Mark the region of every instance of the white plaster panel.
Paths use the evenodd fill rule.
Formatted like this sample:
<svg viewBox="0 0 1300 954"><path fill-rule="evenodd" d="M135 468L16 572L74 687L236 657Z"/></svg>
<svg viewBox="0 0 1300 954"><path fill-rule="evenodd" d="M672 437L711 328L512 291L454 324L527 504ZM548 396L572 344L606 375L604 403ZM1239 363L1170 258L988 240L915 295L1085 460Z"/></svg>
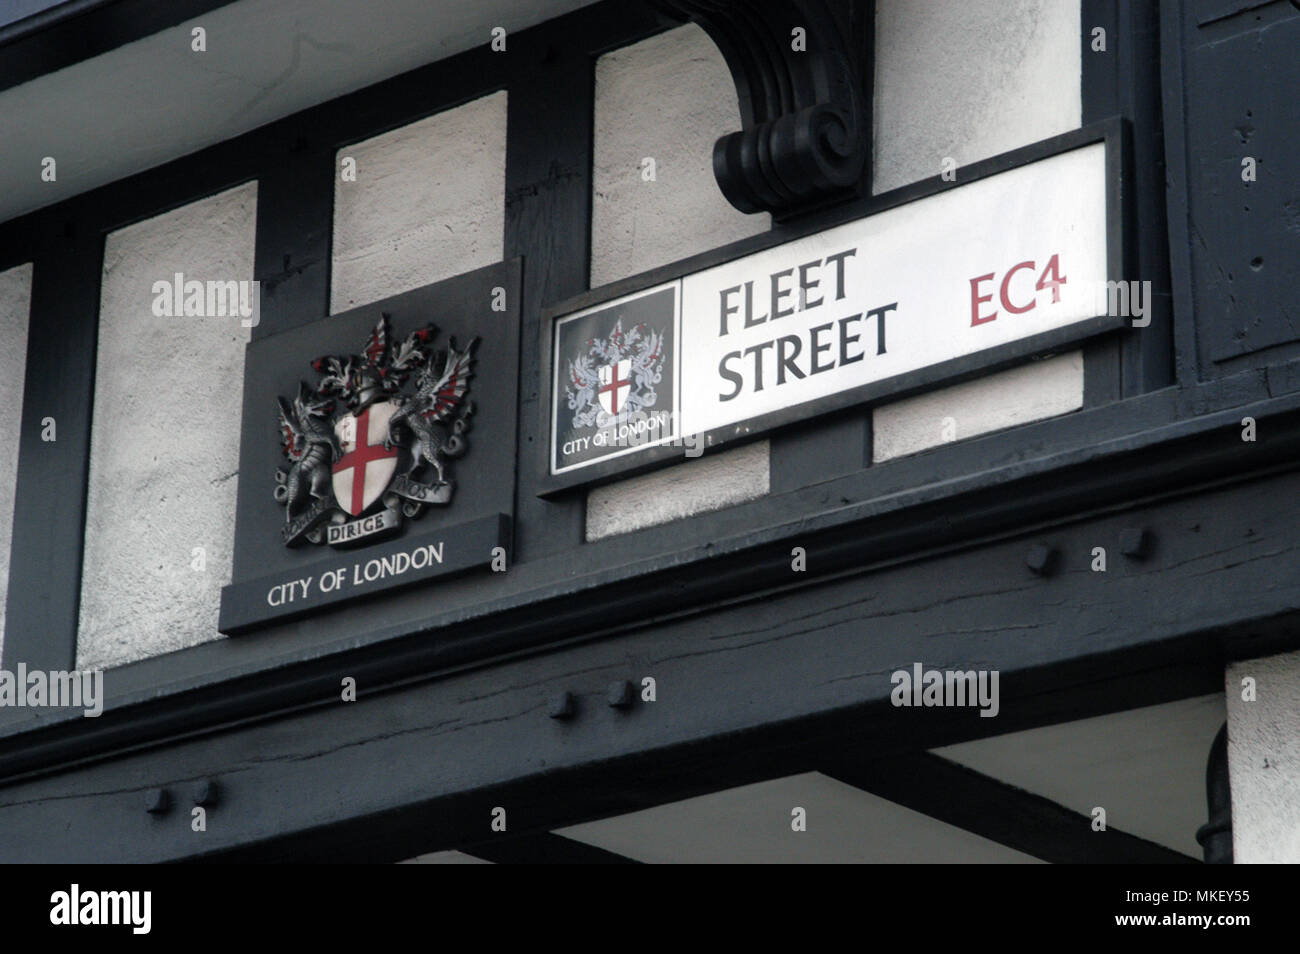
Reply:
<svg viewBox="0 0 1300 954"><path fill-rule="evenodd" d="M741 129L734 83L724 59L704 31L692 23L601 56L596 65L591 277L593 288L770 229L770 217L765 213L746 215L733 208L722 195L712 171L712 146L721 135ZM655 181L644 180L642 161L653 158Z"/></svg>
<svg viewBox="0 0 1300 954"><path fill-rule="evenodd" d="M257 189L254 181L127 227L107 235L104 255L77 657L80 668L109 667L220 638L216 628L221 587L229 582L237 483L244 358L249 332L236 317L154 317L154 282L171 282L176 271L198 281L252 281ZM203 570L194 569L195 547L203 550Z"/></svg>
<svg viewBox="0 0 1300 954"><path fill-rule="evenodd" d="M595 488L589 491L587 505L586 540L591 541L740 503L766 494L769 489L769 442L764 440L717 453L706 453L660 471Z"/></svg>
<svg viewBox="0 0 1300 954"><path fill-rule="evenodd" d="M917 2L913 0L881 0L877 3L874 108L873 190L878 193L939 174L943 157L952 157L960 166L1077 128L1081 121L1081 14L1079 0L963 0L959 3Z"/></svg>
<svg viewBox="0 0 1300 954"><path fill-rule="evenodd" d="M33 266L29 263L0 272L0 406L6 410L0 418L0 444L9 450L0 456L0 653L3 649L5 609L8 585L21 421L22 417L31 290Z"/></svg>
<svg viewBox="0 0 1300 954"><path fill-rule="evenodd" d="M873 415L873 461L878 463L952 441L961 440L1009 427L1078 410L1083 402L1083 352L1077 351L1029 363L990 376L935 390L875 408Z"/></svg>
<svg viewBox="0 0 1300 954"><path fill-rule="evenodd" d="M761 782L558 830L557 834L647 863L734 864L738 863L889 864L943 863L1028 864L1042 863L1028 855L815 772ZM803 809L804 830L794 830L794 809Z"/></svg>
<svg viewBox="0 0 1300 954"><path fill-rule="evenodd" d="M337 313L500 261L504 250L505 174L507 93L497 92L342 149L337 153L330 313ZM356 161L356 181L344 181L339 173L345 156Z"/></svg>
<svg viewBox="0 0 1300 954"><path fill-rule="evenodd" d="M1214 694L1004 734L933 750L938 755L1000 781L1048 799L1089 819L1097 806L1105 809L1107 827L1151 841L1198 859L1203 855L1194 835L1207 818L1205 770L1211 744L1225 717L1223 696Z"/></svg>
<svg viewBox="0 0 1300 954"><path fill-rule="evenodd" d="M1300 863L1300 651L1233 663L1227 667L1225 685L1228 721L1228 747L1234 854L1235 863ZM1255 701L1243 700L1243 679L1253 678Z"/></svg>
<svg viewBox="0 0 1300 954"><path fill-rule="evenodd" d="M421 855L399 862L401 864L490 864L491 862L457 851L440 851Z"/></svg>

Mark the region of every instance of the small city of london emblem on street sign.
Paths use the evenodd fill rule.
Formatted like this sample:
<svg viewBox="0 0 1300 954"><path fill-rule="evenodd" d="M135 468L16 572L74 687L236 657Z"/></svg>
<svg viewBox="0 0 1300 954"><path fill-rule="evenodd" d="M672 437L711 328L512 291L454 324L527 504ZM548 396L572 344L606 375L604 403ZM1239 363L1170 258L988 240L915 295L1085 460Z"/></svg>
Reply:
<svg viewBox="0 0 1300 954"><path fill-rule="evenodd" d="M449 505L456 485L449 475L450 461L465 454L473 404L467 397L478 337L459 350L453 337L444 350L432 348L438 330L432 323L414 331L395 347L390 342L389 315L382 314L360 355L322 356L310 364L319 379L313 387L302 381L293 401L279 398L284 463L276 470L275 499L286 508L281 537L286 546L327 543L337 547L369 543L400 530L404 520L418 518L428 507Z"/></svg>

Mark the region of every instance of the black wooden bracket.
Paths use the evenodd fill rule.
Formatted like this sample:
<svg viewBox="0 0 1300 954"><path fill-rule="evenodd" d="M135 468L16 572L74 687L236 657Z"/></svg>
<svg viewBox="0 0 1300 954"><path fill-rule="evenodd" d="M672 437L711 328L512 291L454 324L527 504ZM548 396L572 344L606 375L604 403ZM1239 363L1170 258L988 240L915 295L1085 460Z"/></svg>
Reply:
<svg viewBox="0 0 1300 954"><path fill-rule="evenodd" d="M651 0L652 4L674 18L695 22L710 36L728 63L738 94L743 129L720 137L713 150L714 173L725 198L745 214L767 211L782 219L862 193L871 149L871 83L873 56L874 3L827 0Z"/></svg>
<svg viewBox="0 0 1300 954"><path fill-rule="evenodd" d="M1205 864L1232 864L1234 859L1233 850L1231 797L1228 769L1227 740L1227 721L1213 739L1207 763L1206 780L1208 822L1197 830L1196 838L1203 850Z"/></svg>

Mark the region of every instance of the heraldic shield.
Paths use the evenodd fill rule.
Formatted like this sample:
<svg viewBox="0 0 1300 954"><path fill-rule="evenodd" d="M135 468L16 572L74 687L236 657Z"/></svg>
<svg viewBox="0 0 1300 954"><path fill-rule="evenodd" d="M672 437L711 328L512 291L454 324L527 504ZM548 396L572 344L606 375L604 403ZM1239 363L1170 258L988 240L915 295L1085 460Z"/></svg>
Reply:
<svg viewBox="0 0 1300 954"><path fill-rule="evenodd" d="M398 408L393 401L382 401L368 406L359 414L349 412L338 419L334 426L343 455L332 467L332 484L337 505L351 516L359 516L379 500L397 472L399 449L393 446L385 447L389 431L389 421Z"/></svg>
<svg viewBox="0 0 1300 954"><path fill-rule="evenodd" d="M296 399L279 398L282 449L285 460L275 473L274 498L286 508L281 537L286 546L326 543L334 547L357 545L400 530L404 519L418 518L428 507L450 505L455 484L448 472L450 461L465 455L473 403L468 398L477 337L460 349L451 338L444 349L433 348L437 328L429 323L395 344L391 339L388 315L382 314L362 354L321 356L310 364L320 377L314 387L301 381ZM382 501L385 509L375 513L375 505Z"/></svg>
<svg viewBox="0 0 1300 954"><path fill-rule="evenodd" d="M596 395L601 407L608 415L615 417L627 409L627 400L633 382L630 373L632 362L626 358L600 367L598 371L600 386Z"/></svg>

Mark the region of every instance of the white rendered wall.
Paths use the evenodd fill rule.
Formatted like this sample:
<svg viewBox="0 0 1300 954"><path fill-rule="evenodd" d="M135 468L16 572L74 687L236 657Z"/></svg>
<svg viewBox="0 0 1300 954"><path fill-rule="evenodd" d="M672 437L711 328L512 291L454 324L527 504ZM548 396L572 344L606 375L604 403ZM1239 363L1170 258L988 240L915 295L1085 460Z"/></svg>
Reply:
<svg viewBox="0 0 1300 954"><path fill-rule="evenodd" d="M336 174L331 294L331 313L336 313L501 261L504 247L506 127L507 93L498 92L339 150L336 172L345 156L356 161L356 181L346 181Z"/></svg>
<svg viewBox="0 0 1300 954"><path fill-rule="evenodd" d="M770 488L769 443L765 439L722 453L706 454L660 471L592 489L587 497L586 538L590 541L742 502L766 494Z"/></svg>
<svg viewBox="0 0 1300 954"><path fill-rule="evenodd" d="M1228 715L1228 746L1234 854L1235 863L1300 863L1300 651L1234 663L1227 667L1225 685ZM1253 678L1255 701L1243 700L1243 679Z"/></svg>
<svg viewBox="0 0 1300 954"><path fill-rule="evenodd" d="M1080 409L1083 397L1083 353L1076 351L1036 361L996 374L903 399L874 409L873 421L873 462L878 462L917 452L941 443L962 440L1018 424Z"/></svg>
<svg viewBox="0 0 1300 954"><path fill-rule="evenodd" d="M878 194L940 173L942 158L953 157L960 166L1079 127L1081 120L1081 13L1079 0L963 0L959 3L877 0L874 118L875 123L873 185Z"/></svg>
<svg viewBox="0 0 1300 954"><path fill-rule="evenodd" d="M700 28L689 24L601 56L596 65L591 286L602 285L770 229L770 216L738 213L722 196L712 172L712 145L720 135L740 129L739 105L728 67L714 44ZM768 492L769 444L763 441L735 450L703 455L643 477L603 486L588 493L587 540L594 540L752 499ZM654 159L654 180L649 182L643 172L643 160Z"/></svg>
<svg viewBox="0 0 1300 954"><path fill-rule="evenodd" d="M255 181L108 234L104 252L77 659L80 668L108 667L218 639L217 620L221 587L230 582L243 384L244 350L250 334L237 317L155 317L153 284L183 272L186 279L252 281L257 188ZM202 548L202 569L196 569L196 548Z"/></svg>
<svg viewBox="0 0 1300 954"><path fill-rule="evenodd" d="M5 608L8 584L20 432L22 417L31 290L33 266L29 263L0 272L0 406L7 410L0 418L0 445L11 450L0 456L0 653L3 649Z"/></svg>
<svg viewBox="0 0 1300 954"><path fill-rule="evenodd" d="M914 0L877 0L873 188L878 194L940 173L944 157L952 157L959 167L1081 126L1080 0L964 0L960 3L927 3ZM1036 362L969 383L876 408L873 415L873 460L879 462L945 442L944 419L954 420L957 440L1078 409L1083 403L1082 354L1077 352L1055 360Z"/></svg>
<svg viewBox="0 0 1300 954"><path fill-rule="evenodd" d="M591 276L592 288L770 229L768 214L745 215L730 205L719 190L712 169L712 147L720 135L740 129L739 107L730 71L715 45L698 26L686 25L601 56L596 63ZM645 181L643 159L654 159L654 181Z"/></svg>

